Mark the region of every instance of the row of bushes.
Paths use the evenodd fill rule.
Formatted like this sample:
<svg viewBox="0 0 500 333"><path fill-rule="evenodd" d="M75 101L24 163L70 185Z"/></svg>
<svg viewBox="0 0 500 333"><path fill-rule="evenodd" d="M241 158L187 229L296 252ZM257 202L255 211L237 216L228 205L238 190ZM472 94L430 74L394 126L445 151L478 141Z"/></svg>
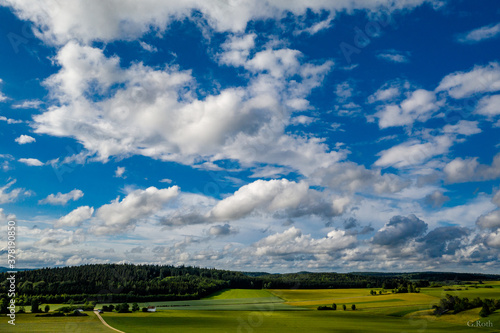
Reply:
<svg viewBox="0 0 500 333"><path fill-rule="evenodd" d="M334 302L331 307L327 306L318 306L317 310L337 310L337 306ZM357 309L356 308L355 304L353 304L352 303L351 308L353 311ZM347 310L347 307L344 303L343 308L344 311Z"/></svg>

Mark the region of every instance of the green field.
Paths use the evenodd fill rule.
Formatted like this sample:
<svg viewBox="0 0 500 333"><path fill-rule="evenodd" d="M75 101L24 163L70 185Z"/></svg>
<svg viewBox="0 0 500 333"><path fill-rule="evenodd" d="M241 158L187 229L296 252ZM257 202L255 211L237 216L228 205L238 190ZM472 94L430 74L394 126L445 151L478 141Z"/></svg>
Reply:
<svg viewBox="0 0 500 333"><path fill-rule="evenodd" d="M59 332L86 333L109 333L116 332L104 326L93 312L87 311L88 317L37 317L33 314L20 314L16 315L16 325L14 326L7 323L8 317L2 317L2 321L0 323L0 332L20 332L39 333L48 332L52 333Z"/></svg>
<svg viewBox="0 0 500 333"><path fill-rule="evenodd" d="M270 292L266 290L250 289L225 289L215 293L204 299L229 299L252 298L264 298L273 297L274 295L270 293Z"/></svg>
<svg viewBox="0 0 500 333"><path fill-rule="evenodd" d="M446 313L440 317L432 316L432 305L438 303L440 298L447 293L463 297L500 298L500 283L486 283L479 288L459 286L450 286L434 288L422 288L421 293L370 295L370 289L262 290L229 289L221 291L201 300L139 303L141 307L151 305L157 305L157 312L153 313L140 312L123 314L105 312L103 317L109 325L127 333L142 332L265 332L301 332L305 330L312 332L469 332L474 329L484 332L498 332L500 327L500 312L498 311L486 318L480 318L478 309L469 310L455 315ZM16 328L10 327L5 321L0 324L0 332L111 332L91 312L89 317L37 318L30 314L18 315ZM466 325L479 319L484 322L490 321L493 327L470 328ZM318 305L329 305L337 303L337 311L316 311ZM356 304L357 311L351 311L351 304ZM444 288L463 289L445 292ZM344 304L348 307L346 311L341 309ZM491 284L494 288L483 288ZM51 305L51 309L57 309L56 305Z"/></svg>

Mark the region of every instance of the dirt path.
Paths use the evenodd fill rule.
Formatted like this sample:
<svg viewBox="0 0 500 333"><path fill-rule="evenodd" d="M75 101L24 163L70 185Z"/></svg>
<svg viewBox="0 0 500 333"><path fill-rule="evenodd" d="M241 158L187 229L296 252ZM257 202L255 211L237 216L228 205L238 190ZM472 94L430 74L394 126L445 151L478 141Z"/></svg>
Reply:
<svg viewBox="0 0 500 333"><path fill-rule="evenodd" d="M112 327L105 322L105 321L101 316L98 311L99 310L94 310L94 312L96 315L104 325L113 330L121 333L126 333L124 332Z"/></svg>

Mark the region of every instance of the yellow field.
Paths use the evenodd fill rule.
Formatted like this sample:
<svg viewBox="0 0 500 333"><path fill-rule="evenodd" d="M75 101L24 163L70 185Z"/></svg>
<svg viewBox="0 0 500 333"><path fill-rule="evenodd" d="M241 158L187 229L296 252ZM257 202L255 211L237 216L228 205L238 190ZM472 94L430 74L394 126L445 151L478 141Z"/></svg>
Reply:
<svg viewBox="0 0 500 333"><path fill-rule="evenodd" d="M343 304L348 305L355 304L358 309L379 308L389 308L407 306L422 306L425 308L429 308L438 303L439 299L433 296L422 294L390 294L371 296L373 295L365 296L370 290L364 289L351 290L298 290L290 291L285 295L280 291L271 290L271 292L280 297L285 297L286 304L302 307L315 308L321 305L330 305L335 302L339 307Z"/></svg>

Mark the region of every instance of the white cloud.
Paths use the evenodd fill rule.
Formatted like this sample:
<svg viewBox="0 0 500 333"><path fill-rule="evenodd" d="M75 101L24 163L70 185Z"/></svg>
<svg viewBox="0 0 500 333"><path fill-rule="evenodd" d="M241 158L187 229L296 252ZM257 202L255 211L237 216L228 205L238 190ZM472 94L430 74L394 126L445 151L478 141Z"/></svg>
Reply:
<svg viewBox="0 0 500 333"><path fill-rule="evenodd" d="M357 241L356 237L351 235L346 235L346 232L342 230L334 230L328 233L325 238L315 239L310 235L304 235L301 230L295 227L291 227L283 232L271 235L257 242L253 246L256 248L255 253L259 256L293 256L303 254L313 254L317 255L333 253L353 246Z"/></svg>
<svg viewBox="0 0 500 333"><path fill-rule="evenodd" d="M92 216L94 212L94 208L87 206L82 206L75 209L66 215L57 220L54 224L54 227L58 228L63 227L76 227L81 225L84 221L89 220Z"/></svg>
<svg viewBox="0 0 500 333"><path fill-rule="evenodd" d="M18 188L13 189L9 192L7 192L12 185L16 183L16 180L13 180L8 183L2 187L0 187L0 204L8 203L16 201L23 193L28 194L27 192L24 192L24 189Z"/></svg>
<svg viewBox="0 0 500 333"><path fill-rule="evenodd" d="M336 85L336 88L335 93L337 97L337 101L341 102L342 103L347 101L353 95L354 89L349 82L350 81L346 81L344 82Z"/></svg>
<svg viewBox="0 0 500 333"><path fill-rule="evenodd" d="M229 88L198 101L190 91L195 83L189 71L179 71L175 68L155 69L136 63L127 68L120 68L118 57L106 58L101 50L70 42L59 50L56 60L62 67L60 71L47 79L44 83L60 102L61 106L52 106L44 113L34 116L36 132L59 136L73 137L80 141L90 153L97 154L96 159L106 161L111 155L121 156L135 154L165 160L191 164L204 160L234 159L246 164L261 162L289 166L305 174L317 167L332 164L343 158L344 154L333 151L319 138L308 138L285 133L285 127L290 121L291 109L282 109L286 101L305 98L315 87L319 86L332 66L331 62L315 65L298 62L299 51L285 49L260 51L244 65L258 72L246 88ZM111 95L94 100L88 97L90 90L98 95ZM286 79L295 74L303 78L299 81ZM121 88L108 91L115 84Z"/></svg>
<svg viewBox="0 0 500 333"><path fill-rule="evenodd" d="M169 184L172 183L172 180L167 178L163 179L161 179L160 182Z"/></svg>
<svg viewBox="0 0 500 333"><path fill-rule="evenodd" d="M457 40L462 43L476 43L485 40L494 38L500 35L500 23L496 23L498 24L493 24L481 27L473 30L469 32L458 37Z"/></svg>
<svg viewBox="0 0 500 333"><path fill-rule="evenodd" d="M315 121L315 118L303 115L301 115L299 116L293 117L291 120L291 124L296 125L308 125Z"/></svg>
<svg viewBox="0 0 500 333"><path fill-rule="evenodd" d="M494 95L490 96L486 96L481 99L478 103L476 110L475 108L475 113L489 117L494 117L498 115L500 115L500 95Z"/></svg>
<svg viewBox="0 0 500 333"><path fill-rule="evenodd" d="M45 199L39 200L39 204L63 205L66 205L68 201L72 200L75 201L81 198L84 194L81 190L77 189L76 189L64 194L60 192L59 191L56 195L52 194L48 195Z"/></svg>
<svg viewBox="0 0 500 333"><path fill-rule="evenodd" d="M381 101L388 101L392 100L397 97L399 97L401 93L399 88L394 86L392 87L383 87L378 90L373 94L368 97L368 103L373 103Z"/></svg>
<svg viewBox="0 0 500 333"><path fill-rule="evenodd" d="M415 121L426 122L440 108L441 102L437 101L434 93L423 89L418 89L411 93L411 95L400 103L400 105L391 104L382 106L378 112L374 116L380 120L378 122L380 129L397 126L411 126Z"/></svg>
<svg viewBox="0 0 500 333"><path fill-rule="evenodd" d="M119 39L129 40L137 38L152 30L163 32L173 20L181 20L192 17L193 10L201 13L211 27L217 31L244 32L248 22L254 20L281 19L286 13L290 12L297 16L305 15L308 9L316 13L323 11L334 13L346 10L350 12L356 9L364 9L375 11L383 9L387 12L400 9L412 9L428 1L425 0L415 0L407 2L395 2L391 0L386 0L374 2L369 0L350 2L326 1L304 2L293 2L278 0L267 1L257 6L251 0L240 0L233 4L229 1L213 0L189 0L173 2L150 0L143 0L139 8L134 1L112 0L104 2L97 2L91 6L84 0L65 2L53 0L43 0L35 3L25 0L5 0L5 4L12 6L20 19L33 21L38 29L35 33L49 43L63 44L71 40L76 40L87 43L94 40L107 41ZM327 27L330 23L327 21L312 28L311 33Z"/></svg>
<svg viewBox="0 0 500 333"><path fill-rule="evenodd" d="M42 103L42 101L38 100L26 100L19 104L16 104L12 105L12 108L17 109L37 109Z"/></svg>
<svg viewBox="0 0 500 333"><path fill-rule="evenodd" d="M155 47L142 41L139 41L140 46L145 50L149 52L154 53L158 51L159 50Z"/></svg>
<svg viewBox="0 0 500 333"><path fill-rule="evenodd" d="M330 14L327 18L321 21L315 23L311 26L301 30L295 31L294 30L294 35L298 35L302 33L307 33L311 35L313 35L323 30L330 28L335 17L334 15Z"/></svg>
<svg viewBox="0 0 500 333"><path fill-rule="evenodd" d="M257 35L253 33L252 34L240 35L233 35L229 36L225 43L222 44L223 53L219 55L219 59L221 63L228 65L237 66L243 66L247 61L251 51L255 45L255 39Z"/></svg>
<svg viewBox="0 0 500 333"><path fill-rule="evenodd" d="M36 141L35 138L32 137L27 135L22 135L15 139L15 142L22 145L23 144L32 143Z"/></svg>
<svg viewBox="0 0 500 333"><path fill-rule="evenodd" d="M381 53L377 54L377 58L388 61L396 63L408 63L409 61L408 57L403 54L402 54L395 52L392 52L388 53Z"/></svg>
<svg viewBox="0 0 500 333"><path fill-rule="evenodd" d="M437 137L433 137L431 141L423 143L417 140L413 140L400 144L378 153L380 157L375 163L374 166L387 167L392 166L398 168L402 168L421 164L435 156L441 155L447 153L454 142L449 136L444 135Z"/></svg>
<svg viewBox="0 0 500 333"><path fill-rule="evenodd" d="M8 99L0 90L0 102L3 102ZM0 84L4 83L3 82L2 78L1 80L0 78Z"/></svg>
<svg viewBox="0 0 500 333"><path fill-rule="evenodd" d="M219 202L210 212L208 216L211 219L221 221L241 219L255 212L270 214L284 214L283 217L296 217L306 215L317 215L326 217L330 217L343 214L345 208L350 202L347 198L339 197L331 197L323 193L310 189L308 184L304 182L298 183L284 179L266 181L262 180L258 180L250 184L243 186L231 196L228 197Z"/></svg>
<svg viewBox="0 0 500 333"><path fill-rule="evenodd" d="M25 164L29 166L43 166L44 164L44 163L37 159L33 158L20 158L18 161Z"/></svg>
<svg viewBox="0 0 500 333"><path fill-rule="evenodd" d="M125 167L117 167L117 169L115 171L115 177L120 178L122 178L124 173L125 173L126 169Z"/></svg>
<svg viewBox="0 0 500 333"><path fill-rule="evenodd" d="M120 201L118 198L110 203L102 206L96 211L96 217L102 221L102 223L94 225L91 229L92 232L98 235L120 233L134 228L134 224L139 220L144 220L148 218L161 210L164 204L178 196L179 190L177 186L164 189L158 189L155 187L150 187L145 190L136 190L130 193Z"/></svg>
<svg viewBox="0 0 500 333"><path fill-rule="evenodd" d="M478 126L478 122L474 121L460 120L459 122L454 125L448 125L444 126L443 131L444 133L451 134L458 134L467 136L477 134L482 132L480 128Z"/></svg>
<svg viewBox="0 0 500 333"><path fill-rule="evenodd" d="M497 154L493 159L491 166L487 165L483 165L478 162L476 158L469 158L463 159L459 157L448 163L443 170L446 176L447 183L457 183L475 181L483 181L496 179L500 177L500 154Z"/></svg>
<svg viewBox="0 0 500 333"><path fill-rule="evenodd" d="M6 121L9 124L13 124L22 123L24 122L20 120L10 119L12 118L7 118L4 116L0 116L0 120L2 121Z"/></svg>
<svg viewBox="0 0 500 333"><path fill-rule="evenodd" d="M2 223L7 222L13 220L15 221L16 220L16 216L13 214L7 214L5 213L3 208L0 208L0 220Z"/></svg>
<svg viewBox="0 0 500 333"><path fill-rule="evenodd" d="M476 65L470 72L455 72L444 77L436 89L437 92L442 91L446 91L453 99L459 99L468 97L475 93L488 92L494 92L500 90L500 65L496 62L492 62L485 66L480 66Z"/></svg>

